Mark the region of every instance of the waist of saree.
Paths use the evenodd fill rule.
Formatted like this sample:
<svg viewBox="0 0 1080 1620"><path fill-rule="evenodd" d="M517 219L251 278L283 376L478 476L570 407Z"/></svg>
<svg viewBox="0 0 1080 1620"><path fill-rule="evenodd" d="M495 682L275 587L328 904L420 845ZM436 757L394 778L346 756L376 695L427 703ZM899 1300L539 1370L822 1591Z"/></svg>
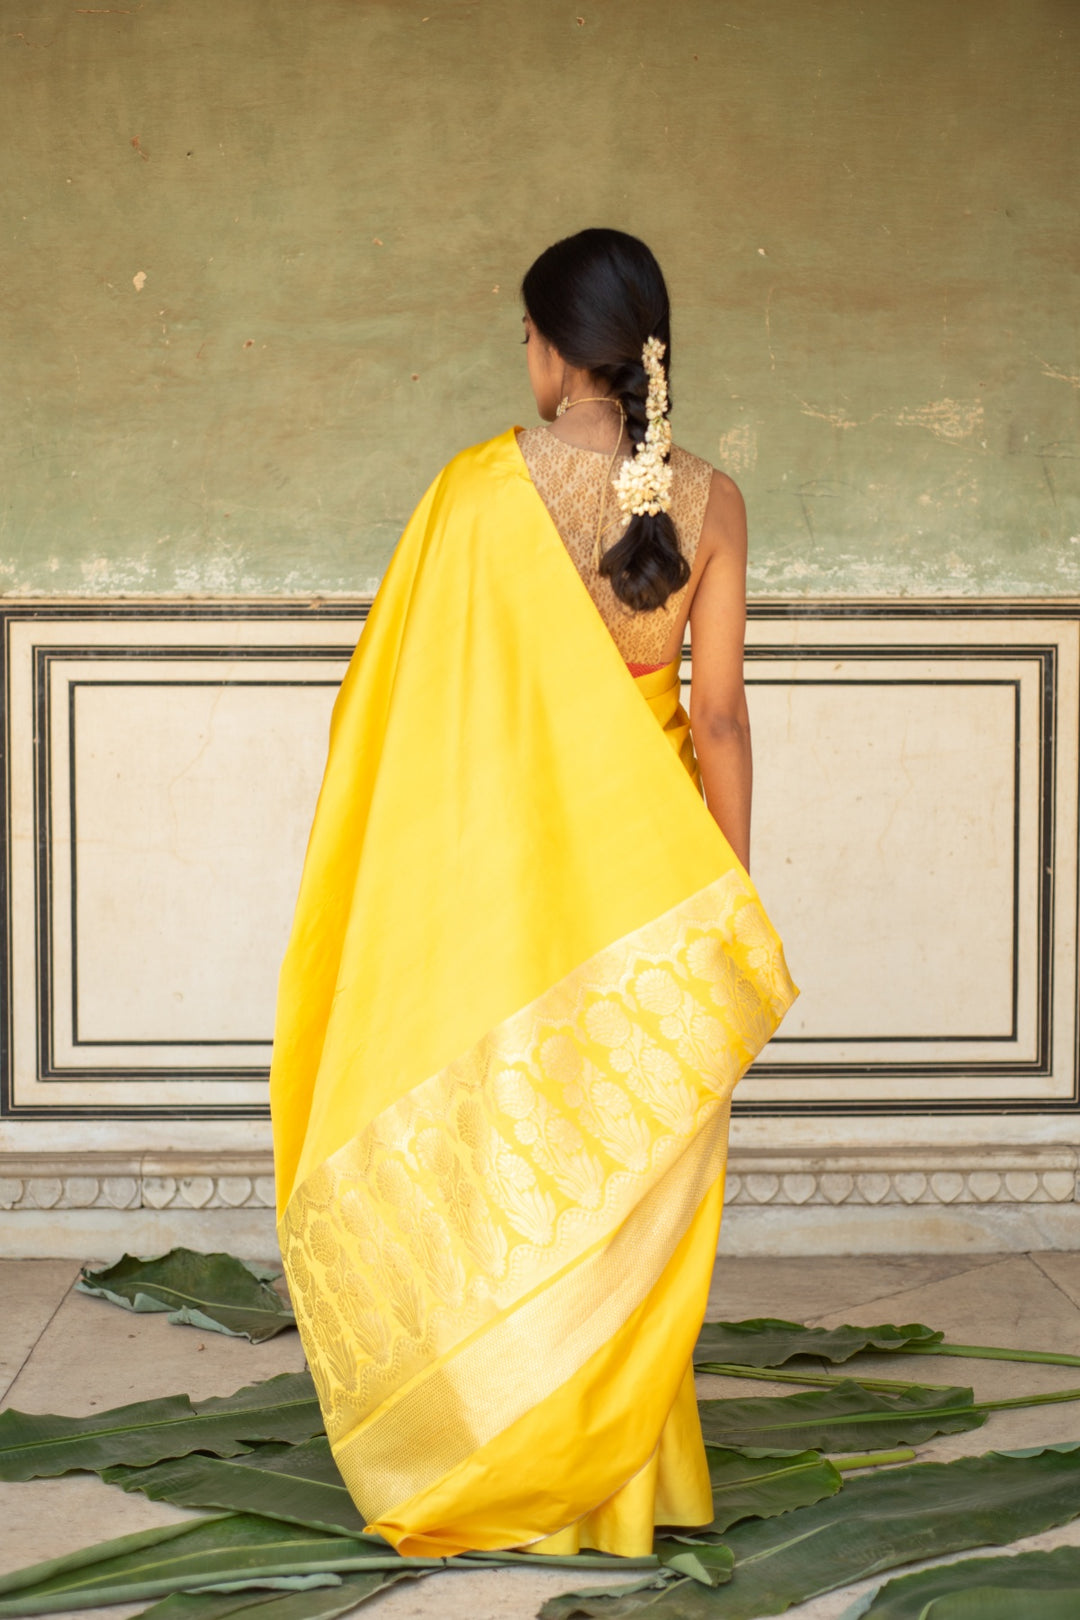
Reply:
<svg viewBox="0 0 1080 1620"><path fill-rule="evenodd" d="M681 684L680 673L682 660L680 655L667 664L651 666L626 664L637 687L699 791L703 791L698 764L691 737L689 717L681 702Z"/></svg>

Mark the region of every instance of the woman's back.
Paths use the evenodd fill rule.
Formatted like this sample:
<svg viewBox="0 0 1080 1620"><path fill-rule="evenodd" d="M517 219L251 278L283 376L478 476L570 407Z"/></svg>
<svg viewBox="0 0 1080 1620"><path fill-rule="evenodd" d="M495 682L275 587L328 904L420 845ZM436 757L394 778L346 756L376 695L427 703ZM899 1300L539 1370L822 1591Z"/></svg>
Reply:
<svg viewBox="0 0 1080 1620"><path fill-rule="evenodd" d="M620 538L627 522L608 483L610 453L569 444L542 425L521 431L517 439L531 477L591 597L625 661L635 669L658 666L670 661L672 640L685 622L692 580L669 596L662 608L635 613L616 597L609 578L597 572L594 549L601 499L605 500L601 547L606 553ZM714 470L709 462L673 445L670 455L673 478L669 513L675 525L680 550L693 572Z"/></svg>

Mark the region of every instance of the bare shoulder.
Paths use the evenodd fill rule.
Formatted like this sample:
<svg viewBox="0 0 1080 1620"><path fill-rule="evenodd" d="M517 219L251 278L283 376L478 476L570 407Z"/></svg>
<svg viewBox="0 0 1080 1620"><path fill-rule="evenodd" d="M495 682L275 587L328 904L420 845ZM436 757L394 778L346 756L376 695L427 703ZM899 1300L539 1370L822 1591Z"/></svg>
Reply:
<svg viewBox="0 0 1080 1620"><path fill-rule="evenodd" d="M738 486L730 476L715 468L711 468L709 491L703 523L700 544L711 554L725 554L734 558L745 557L747 545L747 528L745 503Z"/></svg>

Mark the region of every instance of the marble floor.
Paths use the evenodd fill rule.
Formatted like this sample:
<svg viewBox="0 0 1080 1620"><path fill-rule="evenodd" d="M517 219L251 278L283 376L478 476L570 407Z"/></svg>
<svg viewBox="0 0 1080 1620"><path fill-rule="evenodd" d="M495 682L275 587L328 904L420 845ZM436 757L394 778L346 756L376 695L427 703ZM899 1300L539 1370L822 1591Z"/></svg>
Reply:
<svg viewBox="0 0 1080 1620"><path fill-rule="evenodd" d="M719 1259L716 1268L708 1315L731 1319L770 1315L823 1325L920 1321L942 1329L951 1340L1080 1353L1080 1252L1016 1255ZM289 1332L263 1345L169 1325L162 1315L134 1315L72 1291L80 1267L66 1260L0 1260L0 1404L28 1411L79 1414L182 1391L198 1398L228 1393L245 1383L303 1366L299 1340ZM123 1493L89 1475L0 1486L0 1570L13 1569L105 1539L190 1516L182 1510ZM366 1606L363 1613L389 1620L530 1620L545 1597L590 1583L565 1570L494 1569L444 1576L391 1589ZM938 1438L919 1448L919 1457L944 1460L965 1453L1080 1438L1080 1403L993 1414L979 1432ZM952 1359L918 1367L929 1381L974 1384L977 1400L1071 1386L1080 1380L1070 1368ZM849 1587L787 1611L792 1620L835 1620L864 1587ZM702 1377L700 1394L790 1393L790 1388ZM1080 1521L1018 1545L1043 1548L1080 1544ZM108 1611L117 1620L139 1611L138 1604ZM882 1362L863 1363L868 1376Z"/></svg>

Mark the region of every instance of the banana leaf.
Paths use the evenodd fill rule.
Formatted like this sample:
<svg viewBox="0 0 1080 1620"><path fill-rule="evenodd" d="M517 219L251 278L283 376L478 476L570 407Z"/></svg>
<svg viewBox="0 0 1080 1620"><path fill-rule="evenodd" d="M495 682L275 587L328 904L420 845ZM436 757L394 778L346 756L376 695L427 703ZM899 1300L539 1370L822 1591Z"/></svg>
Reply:
<svg viewBox="0 0 1080 1620"><path fill-rule="evenodd" d="M572 1620L576 1615L606 1620L747 1620L782 1613L792 1605L902 1564L979 1546L1001 1544L1049 1529L1080 1515L1080 1448L1050 1448L1031 1456L991 1453L943 1464L926 1463L854 1477L837 1496L773 1520L749 1520L730 1531L725 1541L735 1556L734 1576L719 1594L686 1579L623 1594L610 1588L563 1594L542 1606L539 1620Z"/></svg>
<svg viewBox="0 0 1080 1620"><path fill-rule="evenodd" d="M930 1384L923 1381L885 1379L861 1376L857 1371L849 1371L839 1374L829 1374L800 1369L762 1368L745 1366L734 1363L699 1361L694 1364L696 1373L748 1379L759 1382L788 1383L804 1386L833 1387L842 1382L856 1381L864 1389L893 1393L915 1388L944 1390L952 1386Z"/></svg>
<svg viewBox="0 0 1080 1620"><path fill-rule="evenodd" d="M262 1591L174 1593L141 1612L137 1620L221 1620L242 1615L244 1620L335 1620L387 1587L403 1580L418 1578L432 1572L418 1569L401 1569L346 1575L333 1587L283 1593Z"/></svg>
<svg viewBox="0 0 1080 1620"><path fill-rule="evenodd" d="M841 1474L833 1464L814 1450L767 1458L751 1458L743 1453L711 1446L706 1449L713 1492L714 1520L703 1527L668 1529L665 1533L670 1540L689 1543L717 1541L728 1527L747 1517L773 1517L818 1501L841 1489Z"/></svg>
<svg viewBox="0 0 1080 1620"><path fill-rule="evenodd" d="M197 1592L193 1593L178 1592L161 1599L140 1613L137 1620L152 1616L154 1620L225 1620L226 1616L239 1615L245 1608L253 1611L247 1620L266 1620L266 1616L256 1616L253 1610L262 1605L279 1601L278 1593L254 1590L241 1593ZM340 1588L320 1589L329 1602ZM363 1580L367 1578L361 1575L347 1579Z"/></svg>
<svg viewBox="0 0 1080 1620"><path fill-rule="evenodd" d="M713 1446L770 1451L810 1448L833 1451L854 1450L884 1441L919 1444L934 1435L975 1429L986 1421L986 1412L974 1409L971 1388L928 1389L918 1386L892 1396L865 1390L857 1383L851 1380L826 1389L814 1389L790 1396L746 1397L698 1402L705 1442Z"/></svg>
<svg viewBox="0 0 1080 1620"><path fill-rule="evenodd" d="M158 1257L142 1258L126 1254L114 1265L98 1270L84 1268L75 1289L137 1312L169 1312L168 1321L262 1342L295 1325L293 1310L267 1281L279 1273L224 1253L202 1253L179 1246Z"/></svg>
<svg viewBox="0 0 1080 1620"><path fill-rule="evenodd" d="M365 1523L349 1496L324 1436L284 1449L264 1447L230 1459L197 1456L165 1461L150 1467L118 1467L102 1471L105 1481L176 1505L249 1512L289 1522L354 1535L361 1533ZM711 1524L690 1530L672 1529L670 1539L688 1543L716 1541L728 1526L747 1516L774 1516L819 1500L841 1488L841 1475L833 1464L814 1451L757 1461L734 1451L709 1448L708 1456L716 1517Z"/></svg>
<svg viewBox="0 0 1080 1620"><path fill-rule="evenodd" d="M366 1522L354 1505L338 1471L325 1435L287 1448L263 1448L229 1459L197 1455L166 1460L149 1467L121 1466L104 1470L101 1477L129 1492L138 1491L150 1498L188 1507L218 1508L251 1513L292 1523L356 1536L362 1532Z"/></svg>
<svg viewBox="0 0 1080 1620"><path fill-rule="evenodd" d="M59 1475L74 1470L97 1472L118 1464L148 1464L206 1449L219 1457L241 1454L250 1442L275 1440L296 1443L321 1432L323 1422L309 1373L281 1375L243 1388L229 1396L192 1403L186 1395L170 1396L109 1410L83 1418L21 1412L11 1407L0 1414L0 1480L10 1481Z"/></svg>
<svg viewBox="0 0 1080 1620"><path fill-rule="evenodd" d="M55 1613L162 1596L183 1590L241 1588L300 1576L334 1580L347 1572L445 1568L445 1560L402 1558L376 1538L353 1538L292 1526L251 1515L230 1515L206 1518L95 1545L79 1552L0 1576L0 1616Z"/></svg>
<svg viewBox="0 0 1080 1620"><path fill-rule="evenodd" d="M946 1595L932 1602L926 1611L927 1620L1026 1620L1077 1620L1077 1588L1074 1584L1051 1592L1040 1589L1027 1593L1025 1598L1011 1587L977 1588L967 1592Z"/></svg>
<svg viewBox="0 0 1080 1620"><path fill-rule="evenodd" d="M654 1551L663 1569L684 1576L703 1586L715 1587L730 1581L734 1562L732 1554L726 1546L715 1544L688 1545L676 1540L657 1538L654 1543Z"/></svg>
<svg viewBox="0 0 1080 1620"><path fill-rule="evenodd" d="M324 1432L318 1400L310 1373L305 1370L297 1373L283 1373L242 1387L228 1396L207 1399L193 1404L201 1416L235 1414L238 1426L245 1425L245 1438L253 1441L278 1440L294 1444Z"/></svg>
<svg viewBox="0 0 1080 1620"><path fill-rule="evenodd" d="M612 1554L592 1550L570 1554L542 1554L507 1550L491 1551L476 1550L454 1555L447 1560L449 1567L458 1568L468 1564L483 1563L503 1566L518 1563L540 1568L565 1567L628 1570L637 1568L650 1570L655 1574L658 1568L658 1559L654 1553L637 1557Z"/></svg>
<svg viewBox="0 0 1080 1620"><path fill-rule="evenodd" d="M781 1366L793 1357L803 1355L817 1356L832 1362L843 1362L863 1350L891 1351L912 1344L927 1347L942 1342L945 1333L916 1322L899 1327L889 1324L868 1327L842 1326L834 1329L812 1328L781 1319L762 1318L733 1322L707 1322L703 1325L694 1353L695 1365L708 1361L763 1367Z"/></svg>
<svg viewBox="0 0 1080 1620"><path fill-rule="evenodd" d="M867 1620L1075 1620L1080 1610L1080 1547L1064 1547L1048 1552L1028 1552L990 1558L966 1559L895 1578L850 1609L842 1620L865 1616Z"/></svg>
<svg viewBox="0 0 1080 1620"><path fill-rule="evenodd" d="M958 1357L964 1359L982 1359L1080 1367L1080 1356L1064 1353L953 1343L943 1343L937 1346L912 1343L896 1347L899 1354L929 1354Z"/></svg>
<svg viewBox="0 0 1080 1620"><path fill-rule="evenodd" d="M834 1363L844 1362L861 1351L1015 1361L1080 1367L1080 1356L1053 1352L945 1343L943 1333L916 1323L898 1327L889 1323L867 1328L847 1325L834 1329L811 1328L781 1319L763 1318L734 1322L704 1323L694 1354L694 1364L702 1370L718 1370L706 1365L713 1362L758 1367L779 1367L795 1356L817 1356Z"/></svg>

